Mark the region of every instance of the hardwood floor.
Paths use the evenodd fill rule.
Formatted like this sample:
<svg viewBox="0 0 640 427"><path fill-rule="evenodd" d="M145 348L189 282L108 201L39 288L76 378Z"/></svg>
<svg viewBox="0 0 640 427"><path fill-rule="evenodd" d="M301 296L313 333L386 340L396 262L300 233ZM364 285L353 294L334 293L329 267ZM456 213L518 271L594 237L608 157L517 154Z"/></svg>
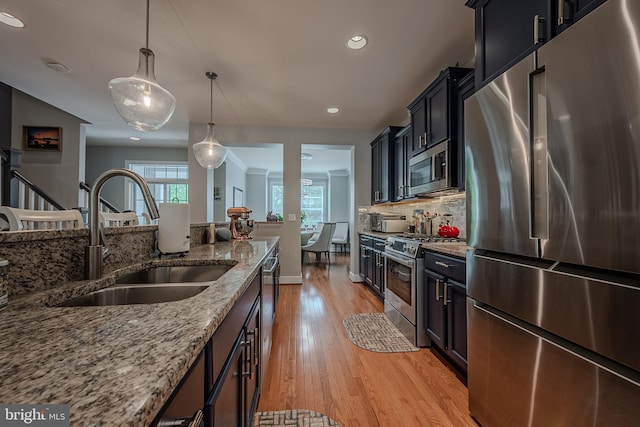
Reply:
<svg viewBox="0 0 640 427"><path fill-rule="evenodd" d="M348 338L342 324L343 319L355 313L382 312L384 307L363 284L351 282L348 277L348 255L332 254L332 263L330 267L324 263L303 265L303 285L281 285L270 362L258 407L259 411L294 409L308 409L324 413L338 422L341 427L454 426L478 426L469 415L467 407L467 390L454 373L427 349L405 353L375 353L356 347Z"/></svg>

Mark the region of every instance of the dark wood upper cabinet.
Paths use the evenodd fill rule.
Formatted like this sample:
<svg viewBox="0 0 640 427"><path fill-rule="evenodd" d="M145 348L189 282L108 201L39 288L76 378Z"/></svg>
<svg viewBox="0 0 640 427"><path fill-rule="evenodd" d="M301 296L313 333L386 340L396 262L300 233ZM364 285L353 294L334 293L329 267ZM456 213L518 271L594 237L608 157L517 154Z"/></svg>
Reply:
<svg viewBox="0 0 640 427"><path fill-rule="evenodd" d="M456 121L457 143L455 147L455 155L452 154L452 161L457 163L457 186L461 191L465 189L465 141L464 120L465 114L464 105L464 101L472 95L475 91L475 86L474 73L472 72L458 82L456 89L456 110L455 117Z"/></svg>
<svg viewBox="0 0 640 427"><path fill-rule="evenodd" d="M604 3L607 0L557 0L557 21L556 23L557 33L561 32L596 8L598 6Z"/></svg>
<svg viewBox="0 0 640 427"><path fill-rule="evenodd" d="M550 0L479 0L475 2L476 46L476 86L481 86L494 78L516 61L535 50L537 45L550 38L551 6ZM533 34L537 27L539 34Z"/></svg>
<svg viewBox="0 0 640 427"><path fill-rule="evenodd" d="M392 200L399 201L414 197L409 195L409 182L408 178L409 170L409 159L408 155L412 140L411 126L409 125L404 128L396 135L395 140L395 196Z"/></svg>
<svg viewBox="0 0 640 427"><path fill-rule="evenodd" d="M475 9L476 69L476 87L478 88L492 80L511 66L606 1L600 0L468 0L466 5Z"/></svg>
<svg viewBox="0 0 640 427"><path fill-rule="evenodd" d="M403 128L395 126L388 126L371 144L372 155L371 162L371 204L377 204L392 201L395 196L395 173L394 169L395 155L395 135Z"/></svg>
<svg viewBox="0 0 640 427"><path fill-rule="evenodd" d="M449 67L444 69L436 79L408 106L411 114L412 137L408 153L409 158L440 142L457 137L454 130L456 108L455 89L458 82L474 70L466 68Z"/></svg>

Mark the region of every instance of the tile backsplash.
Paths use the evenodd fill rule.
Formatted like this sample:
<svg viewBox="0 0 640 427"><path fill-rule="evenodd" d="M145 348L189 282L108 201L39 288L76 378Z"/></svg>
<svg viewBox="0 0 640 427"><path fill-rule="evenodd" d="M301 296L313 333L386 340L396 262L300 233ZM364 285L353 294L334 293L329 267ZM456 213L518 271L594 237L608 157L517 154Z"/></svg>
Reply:
<svg viewBox="0 0 640 427"><path fill-rule="evenodd" d="M438 227L443 219L442 214L451 214L450 221L451 225L458 227L460 231L459 238L466 238L466 204L465 193L461 193L455 195L445 196L429 199L419 199L414 202L391 204L383 204L358 208L358 212L362 214L367 213L381 213L405 215L409 223L415 216L414 211L421 210L426 214L428 211L431 216L438 214L433 221L433 234L436 234ZM365 215L359 215L360 220L359 229L362 230L368 225L365 222Z"/></svg>

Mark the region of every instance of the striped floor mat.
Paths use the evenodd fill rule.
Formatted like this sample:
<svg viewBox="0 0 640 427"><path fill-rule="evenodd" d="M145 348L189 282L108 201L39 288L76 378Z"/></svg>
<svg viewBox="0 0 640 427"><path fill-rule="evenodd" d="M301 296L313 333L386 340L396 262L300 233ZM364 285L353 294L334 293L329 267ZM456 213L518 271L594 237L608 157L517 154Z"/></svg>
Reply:
<svg viewBox="0 0 640 427"><path fill-rule="evenodd" d="M314 411L302 409L296 409L292 410L255 412L253 427L269 427L340 427L335 421L323 414Z"/></svg>
<svg viewBox="0 0 640 427"><path fill-rule="evenodd" d="M356 345L367 350L377 352L411 352L420 350L414 346L391 322L383 313L365 313L361 314L355 314L343 320L343 324L350 340Z"/></svg>

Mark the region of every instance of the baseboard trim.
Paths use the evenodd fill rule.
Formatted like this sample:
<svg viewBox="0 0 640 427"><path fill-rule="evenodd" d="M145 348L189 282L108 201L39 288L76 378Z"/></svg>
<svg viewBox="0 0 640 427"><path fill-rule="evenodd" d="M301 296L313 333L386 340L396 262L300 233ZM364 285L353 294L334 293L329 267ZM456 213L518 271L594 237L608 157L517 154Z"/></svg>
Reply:
<svg viewBox="0 0 640 427"><path fill-rule="evenodd" d="M295 276L280 276L280 280L279 283L282 284L296 284L301 285L302 283L302 274Z"/></svg>
<svg viewBox="0 0 640 427"><path fill-rule="evenodd" d="M354 274L353 272L349 272L349 279L353 282L363 282L363 281L362 277L358 274Z"/></svg>

